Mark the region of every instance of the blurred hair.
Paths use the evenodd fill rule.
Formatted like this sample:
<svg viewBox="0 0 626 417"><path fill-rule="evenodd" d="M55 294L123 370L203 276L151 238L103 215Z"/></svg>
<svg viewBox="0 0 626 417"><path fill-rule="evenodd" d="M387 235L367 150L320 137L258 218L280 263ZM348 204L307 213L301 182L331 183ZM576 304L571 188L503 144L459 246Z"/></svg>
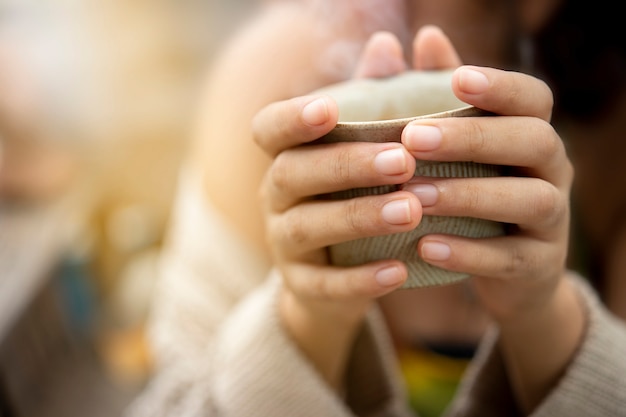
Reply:
<svg viewBox="0 0 626 417"><path fill-rule="evenodd" d="M612 106L623 91L626 84L626 37L623 26L623 16L619 9L620 3L612 0L598 0L591 2L580 0L565 1L552 20L538 35L535 40L535 54L536 64L541 76L546 80L553 90L555 97L555 115L582 120L591 120L599 117Z"/></svg>

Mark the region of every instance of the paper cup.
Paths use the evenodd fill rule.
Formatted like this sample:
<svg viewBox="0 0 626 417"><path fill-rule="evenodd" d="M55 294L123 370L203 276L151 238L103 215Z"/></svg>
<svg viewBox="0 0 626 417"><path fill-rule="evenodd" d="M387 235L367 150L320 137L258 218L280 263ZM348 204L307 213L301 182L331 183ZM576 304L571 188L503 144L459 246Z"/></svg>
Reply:
<svg viewBox="0 0 626 417"><path fill-rule="evenodd" d="M339 123L330 133L318 141L328 143L349 141L356 142L400 142L401 133L406 124L416 119L454 117L483 117L491 114L462 102L455 97L451 89L451 71L410 71L398 76L382 79L352 80L329 86L316 92L330 95L336 100L339 108ZM504 231L502 223L468 217L450 217L424 216L417 228L412 231L349 241L329 247L331 263L342 266L352 266L383 259L398 259L404 261L408 267L409 277L403 288L410 288L449 284L468 278L468 274L444 270L426 263L417 254L417 243L422 236L429 234L451 234L474 238L481 238L502 235ZM499 166L469 162L438 162L417 160L415 176L438 177L485 177L501 175ZM398 189L397 184L377 187L354 189L333 193L330 198L343 199L388 193Z"/></svg>

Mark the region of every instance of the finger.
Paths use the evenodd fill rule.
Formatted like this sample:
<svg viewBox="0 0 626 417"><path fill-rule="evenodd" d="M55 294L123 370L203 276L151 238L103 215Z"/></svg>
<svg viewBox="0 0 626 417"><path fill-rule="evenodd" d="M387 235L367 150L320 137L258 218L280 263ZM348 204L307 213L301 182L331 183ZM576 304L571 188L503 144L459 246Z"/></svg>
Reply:
<svg viewBox="0 0 626 417"><path fill-rule="evenodd" d="M328 265L292 264L284 268L283 273L286 277L287 284L291 291L304 297L324 300L331 299L338 299L351 300L365 298L369 299L381 296L392 291L400 286L406 281L408 274L406 267L403 263L395 260L379 261L354 267L345 268Z"/></svg>
<svg viewBox="0 0 626 417"><path fill-rule="evenodd" d="M545 276L549 274L556 274L563 269L566 252L553 243L540 241L522 236L511 236L482 239L471 239L457 236L445 235L429 235L422 238L418 244L418 252L422 259L430 264L447 270L467 273L474 276L505 279L525 278L531 276Z"/></svg>
<svg viewBox="0 0 626 417"><path fill-rule="evenodd" d="M367 42L354 72L354 78L378 78L391 76L405 71L407 66L404 60L402 45L395 35L389 32L381 31L373 34Z"/></svg>
<svg viewBox="0 0 626 417"><path fill-rule="evenodd" d="M270 156L274 156L288 148L315 140L327 133L336 125L338 118L338 110L335 101L327 96L304 96L270 104L260 111L254 118L252 124L253 137L256 143Z"/></svg>
<svg viewBox="0 0 626 417"><path fill-rule="evenodd" d="M303 198L347 189L405 183L412 178L415 168L415 160L401 144L395 143L347 143L342 143L293 148L278 155L268 172L267 178L268 198L274 211L283 211Z"/></svg>
<svg viewBox="0 0 626 417"><path fill-rule="evenodd" d="M502 115L529 116L538 117L546 121L550 121L553 104L553 95L546 83L536 78L525 74L482 67L470 66L464 66L457 69L453 74L452 83L453 90L459 99L476 107Z"/></svg>
<svg viewBox="0 0 626 417"><path fill-rule="evenodd" d="M487 178L428 178L420 177L404 185L403 190L411 192L416 195L422 204L425 215L449 216L465 216L518 225L523 230L532 231L535 236L548 240L561 235L563 226L568 222L568 205L565 197L561 191L548 182L535 178L493 177Z"/></svg>
<svg viewBox="0 0 626 417"><path fill-rule="evenodd" d="M550 124L540 119L531 117L517 117L493 116L495 117L426 119L411 123L403 130L402 142L410 153L418 159L425 160L454 161L473 161L482 163L520 167L522 175L534 176L555 184L559 188L570 184L573 176L573 170L567 156L563 142Z"/></svg>
<svg viewBox="0 0 626 417"><path fill-rule="evenodd" d="M414 39L413 46L413 65L415 69L422 70L435 70L451 68L456 68L462 64L461 60L450 40L439 27L432 25L428 25L421 28Z"/></svg>
<svg viewBox="0 0 626 417"><path fill-rule="evenodd" d="M422 214L420 203L415 196L407 192L394 192L382 195L361 197L344 200L321 201L317 200L305 202L279 215L270 216L268 223L268 238L272 247L282 247L285 253L300 254L331 245L359 238L403 232L412 230L419 224Z"/></svg>

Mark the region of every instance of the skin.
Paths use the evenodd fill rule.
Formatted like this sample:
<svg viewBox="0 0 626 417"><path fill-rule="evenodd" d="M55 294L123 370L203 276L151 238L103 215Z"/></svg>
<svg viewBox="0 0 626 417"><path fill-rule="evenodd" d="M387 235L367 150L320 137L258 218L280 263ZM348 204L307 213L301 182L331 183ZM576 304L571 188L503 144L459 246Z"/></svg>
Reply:
<svg viewBox="0 0 626 417"><path fill-rule="evenodd" d="M203 176L207 197L242 236L265 253L284 278L279 304L281 317L289 334L329 384L339 390L349 350L369 308L380 301L384 304L402 294L417 311L425 299L441 299L458 290L453 285L445 289L394 292L406 279L406 267L399 261L387 260L351 268L329 266L325 246L362 236L407 231L417 226L423 214L453 215L460 213L514 224L509 235L495 239L469 240L457 237L433 235L423 238L416 249L430 263L448 269L472 273L471 285L479 303L474 322L479 323L467 338L478 338L489 320L498 324L501 332L500 345L516 394L525 411L531 411L554 386L579 344L585 327L585 315L575 291L565 279L569 216L568 199L573 173L561 140L550 124L553 96L543 82L524 74L474 66L459 67L451 87L461 100L501 115L494 118L454 120L426 120L405 129L401 144L362 144L309 145L333 128L337 120L337 107L331 98L305 95L310 91L347 76L319 71L313 58L324 53L330 39L312 37L307 29L317 23L289 8L275 10L252 25L226 51L211 77L191 168ZM479 49L459 54L448 37L435 27L422 27L417 19L408 26L421 28L414 40L399 40L387 32L349 34L357 41L367 43L351 74L356 77L378 77L391 75L410 67L418 69L455 68ZM489 179L444 179L412 178L415 157L428 160L470 160L514 166L509 177ZM317 200L315 196L335 190L386 184L407 184L398 192L345 202ZM446 321L432 314L437 329L446 328ZM260 191L262 213L249 210L255 206ZM424 330L415 319L410 334ZM264 45L281 45L267 55ZM395 323L392 310L384 309L391 324ZM429 199L425 198L423 184L432 191Z"/></svg>
<svg viewBox="0 0 626 417"><path fill-rule="evenodd" d="M406 279L406 267L394 259L351 268L329 266L324 248L331 244L368 235L407 231L418 225L422 215L466 215L515 224L515 231L502 238L471 240L454 236L432 235L424 237L416 248L425 260L442 268L472 273L475 292L488 315L497 322L502 333L500 343L519 399L526 410L530 410L549 392L576 349L584 328L584 313L574 290L564 278L569 219L568 201L573 172L560 139L549 123L552 103L551 93L543 82L526 75L481 67L460 67L451 81L455 94L464 101L501 115L495 118L429 120L411 124L403 131L402 144L347 144L301 147L331 130L337 120L337 107L329 97L301 97L269 105L255 119L255 140L274 160L262 187L270 245L285 282L279 309L288 330L332 386L339 388L350 346L368 308L376 298L400 286ZM468 160L512 166L520 176L483 179L411 179L404 190L382 196L366 197L346 202L311 200L314 195L355 187L407 182L414 166L410 157L428 160ZM424 207L410 188L417 183L435 185L436 203ZM392 148L402 151L396 163L381 170L376 157ZM349 158L350 165L338 182L335 167ZM403 205L401 212L388 217L389 204ZM454 56L449 48L444 55Z"/></svg>

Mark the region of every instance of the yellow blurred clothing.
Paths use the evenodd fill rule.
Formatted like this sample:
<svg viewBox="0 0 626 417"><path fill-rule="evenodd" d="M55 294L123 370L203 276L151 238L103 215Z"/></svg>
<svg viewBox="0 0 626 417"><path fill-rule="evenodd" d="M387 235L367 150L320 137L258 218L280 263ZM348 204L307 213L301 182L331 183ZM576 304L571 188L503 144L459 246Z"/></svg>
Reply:
<svg viewBox="0 0 626 417"><path fill-rule="evenodd" d="M426 346L419 346L411 348L400 348L397 354L401 372L407 387L407 393L410 405L421 417L436 417L441 415L453 398L470 360L467 354L455 355L438 352Z"/></svg>

